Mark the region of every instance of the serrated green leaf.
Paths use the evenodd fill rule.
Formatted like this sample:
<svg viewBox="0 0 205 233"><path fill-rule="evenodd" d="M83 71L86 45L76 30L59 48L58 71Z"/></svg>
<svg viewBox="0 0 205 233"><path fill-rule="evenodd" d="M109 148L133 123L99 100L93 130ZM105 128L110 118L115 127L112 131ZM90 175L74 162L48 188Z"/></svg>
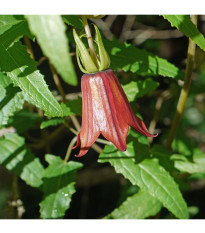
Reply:
<svg viewBox="0 0 205 233"><path fill-rule="evenodd" d="M5 59L0 59L0 66L1 70L6 72L8 76L12 79L14 85L19 86L23 92L25 97L28 96L27 101L33 100L32 101L33 104L45 111L45 115L54 117L58 116L62 116L63 112L61 107L48 88L47 84L45 82L43 77L40 73L36 68L36 64L30 57L26 50L26 47L19 42L16 42L7 48L2 44L0 43L0 54ZM1 42L1 37L0 41Z"/></svg>
<svg viewBox="0 0 205 233"><path fill-rule="evenodd" d="M37 159L25 145L25 139L15 134L6 134L5 136L0 138L0 163L13 173L21 177L21 179L25 181L28 185L35 187L40 187L42 184L42 178L44 174L44 169L40 161L38 157Z"/></svg>
<svg viewBox="0 0 205 233"><path fill-rule="evenodd" d="M99 162L109 162L115 169L117 173L121 173L126 178L130 180L133 185L137 185L144 191L148 193L158 200L162 202L162 204L176 216L179 218L188 218L188 213L187 206L177 185L174 180L169 174L159 163L157 159L146 159L139 163L135 163L135 156L140 155L141 151L135 147L135 141L138 140L134 138L127 143L127 150L124 152L119 151L113 146L108 146L106 145L103 151L100 155Z"/></svg>
<svg viewBox="0 0 205 233"><path fill-rule="evenodd" d="M199 47L205 51L205 39L204 37L196 27L193 23L188 15L163 15L163 17L169 21L173 27L175 27L186 35L186 36L191 38Z"/></svg>
<svg viewBox="0 0 205 233"><path fill-rule="evenodd" d="M21 91L18 87L13 87L13 84L10 78L4 75L0 71L0 128L8 123L9 117L10 117L17 111L23 108L24 101L24 97Z"/></svg>
<svg viewBox="0 0 205 233"><path fill-rule="evenodd" d="M8 30L7 30L2 34L0 36L0 44L6 49L10 47L16 41L17 41L25 35L26 35L31 38L32 38L31 34L30 34L26 20L21 16L16 16L21 18L21 20L17 20L19 21L15 24L10 25L13 27L11 27L9 26Z"/></svg>
<svg viewBox="0 0 205 233"><path fill-rule="evenodd" d="M0 15L0 35L4 33L5 31L9 30L12 26L20 23L21 22L25 21L23 17L24 16L18 15Z"/></svg>
<svg viewBox="0 0 205 233"><path fill-rule="evenodd" d="M127 198L127 200L123 202L120 206L107 216L106 218L119 219L142 219L146 218L150 216L153 216L159 212L162 206L161 202L154 198L146 192L141 190L140 191L132 196Z"/></svg>
<svg viewBox="0 0 205 233"><path fill-rule="evenodd" d="M175 168L182 172L186 172L190 174L199 173L204 173L205 175L205 155L202 151L197 148L195 148L195 149L193 152L193 156L185 157L187 156L179 155L175 154L171 156L171 158L174 162L174 164Z"/></svg>
<svg viewBox="0 0 205 233"><path fill-rule="evenodd" d="M64 215L66 210L70 207L71 197L75 191L75 186L76 173L77 169L81 168L83 164L76 162L71 161L66 163L58 156L48 154L44 157L49 164L50 165L46 168L43 185L43 190L44 194L43 199L40 204L40 208L41 218L47 218L45 219L54 218L62 218Z"/></svg>
<svg viewBox="0 0 205 233"><path fill-rule="evenodd" d="M84 27L83 23L80 17L79 17L75 15L64 15L62 16L65 23L72 26L77 28L79 29L83 29Z"/></svg>
<svg viewBox="0 0 205 233"><path fill-rule="evenodd" d="M70 100L65 103L61 103L61 106L63 110L63 114L64 116L68 116L77 115L82 116L82 98L80 97L77 98L79 99L71 100Z"/></svg>
<svg viewBox="0 0 205 233"><path fill-rule="evenodd" d="M148 52L144 50L139 49L134 46L130 44L123 44L116 40L113 41L105 40L103 42L106 49L110 56L111 62L111 67L114 71L118 68L120 68L127 72L128 71L144 76L151 75L160 75L165 77L169 77L179 79L183 79L184 77L184 73L178 68L166 60L158 57L153 54Z"/></svg>
<svg viewBox="0 0 205 233"><path fill-rule="evenodd" d="M50 60L58 72L64 80L66 82L71 85L76 86L77 84L77 79L72 62L72 60L69 54L68 40L65 33L65 26L61 17L57 15L28 15L25 16L28 21L30 29L37 38L38 42L42 48L43 52Z"/></svg>
<svg viewBox="0 0 205 233"><path fill-rule="evenodd" d="M49 119L47 120L42 122L40 126L41 129L43 129L50 126L55 126L61 124L63 124L65 121L65 119L59 118L51 118L53 119Z"/></svg>
<svg viewBox="0 0 205 233"><path fill-rule="evenodd" d="M145 95L149 93L155 89L159 86L159 83L149 78L142 81L141 80L137 81L131 81L130 83L123 85L122 86L128 98L129 102L135 101L135 99Z"/></svg>

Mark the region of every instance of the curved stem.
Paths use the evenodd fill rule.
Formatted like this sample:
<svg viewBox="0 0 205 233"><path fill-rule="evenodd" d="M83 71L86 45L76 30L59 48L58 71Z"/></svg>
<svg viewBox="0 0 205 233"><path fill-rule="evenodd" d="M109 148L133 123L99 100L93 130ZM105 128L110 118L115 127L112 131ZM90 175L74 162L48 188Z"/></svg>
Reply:
<svg viewBox="0 0 205 233"><path fill-rule="evenodd" d="M83 24L84 24L85 32L87 37L90 53L91 57L96 66L98 66L98 58L95 51L92 37L90 29L88 24L87 19L85 16L82 16Z"/></svg>
<svg viewBox="0 0 205 233"><path fill-rule="evenodd" d="M71 141L68 147L66 155L64 161L65 163L68 162L72 149L72 148L76 142L77 140L77 136L75 136Z"/></svg>
<svg viewBox="0 0 205 233"><path fill-rule="evenodd" d="M171 150L171 146L177 131L181 117L183 113L188 95L190 87L191 82L191 78L194 66L195 55L195 51L196 45L191 39L189 39L188 52L187 58L187 62L185 74L184 84L181 91L177 106L177 109L173 120L167 142L166 143L166 147ZM197 15L193 15L192 17L191 15L191 19L194 24L197 25Z"/></svg>

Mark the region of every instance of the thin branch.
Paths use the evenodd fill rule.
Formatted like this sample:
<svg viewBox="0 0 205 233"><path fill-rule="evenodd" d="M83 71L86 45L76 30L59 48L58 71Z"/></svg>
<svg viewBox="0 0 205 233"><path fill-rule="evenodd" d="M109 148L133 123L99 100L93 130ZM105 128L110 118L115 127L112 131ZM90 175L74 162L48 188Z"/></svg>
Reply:
<svg viewBox="0 0 205 233"><path fill-rule="evenodd" d="M188 53L187 62L185 74L184 84L182 88L177 106L177 109L173 120L172 123L169 135L166 143L166 147L171 150L171 146L176 134L179 124L181 117L183 113L188 95L190 87L192 74L194 66L195 56L195 52L196 44L190 39L189 38ZM192 17L191 15L191 19L194 24L197 25L197 15L193 15Z"/></svg>
<svg viewBox="0 0 205 233"><path fill-rule="evenodd" d="M70 155L72 151L72 147L73 147L77 140L77 136L75 136L71 141L68 147L66 155L64 161L66 164L68 162Z"/></svg>
<svg viewBox="0 0 205 233"><path fill-rule="evenodd" d="M25 37L23 38L24 40L25 45L26 43L28 53L30 54L31 58L35 60L35 58L34 54L30 40L27 36L23 36Z"/></svg>
<svg viewBox="0 0 205 233"><path fill-rule="evenodd" d="M164 90L166 91L163 91L161 95L159 97L156 102L154 115L149 127L149 132L152 134L154 134L155 129L157 122L159 118L159 115L161 107L164 101L168 99L170 97L170 93L169 90ZM150 144L152 143L153 139L154 138L149 137L148 140Z"/></svg>
<svg viewBox="0 0 205 233"><path fill-rule="evenodd" d="M49 66L52 73L53 78L57 88L59 92L63 99L63 102L67 101L66 100L65 94L61 84L60 80L56 71L53 65L49 62Z"/></svg>

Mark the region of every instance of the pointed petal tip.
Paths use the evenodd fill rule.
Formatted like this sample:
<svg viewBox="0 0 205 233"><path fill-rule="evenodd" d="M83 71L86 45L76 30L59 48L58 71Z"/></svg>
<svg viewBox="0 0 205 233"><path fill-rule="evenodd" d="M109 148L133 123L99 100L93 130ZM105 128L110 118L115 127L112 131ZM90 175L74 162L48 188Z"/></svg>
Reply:
<svg viewBox="0 0 205 233"><path fill-rule="evenodd" d="M150 137L154 138L158 136L158 132L157 134L152 134L148 133L144 134L146 133L141 133L147 137Z"/></svg>
<svg viewBox="0 0 205 233"><path fill-rule="evenodd" d="M126 143L125 145L116 146L117 145L115 145L117 148L119 150L123 152L126 151L127 147Z"/></svg>
<svg viewBox="0 0 205 233"><path fill-rule="evenodd" d="M87 153L90 148L81 148L79 154L77 155L74 156L76 157L81 157L85 155Z"/></svg>

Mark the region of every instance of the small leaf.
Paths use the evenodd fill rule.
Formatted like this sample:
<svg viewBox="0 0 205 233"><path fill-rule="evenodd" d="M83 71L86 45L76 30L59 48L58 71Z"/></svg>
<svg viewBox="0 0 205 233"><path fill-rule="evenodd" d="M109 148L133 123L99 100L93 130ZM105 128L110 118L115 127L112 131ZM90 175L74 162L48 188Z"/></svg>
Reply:
<svg viewBox="0 0 205 233"><path fill-rule="evenodd" d="M175 27L186 35L186 36L191 38L199 47L205 51L205 39L204 37L199 31L193 23L188 15L163 15L163 17L169 21L173 27Z"/></svg>
<svg viewBox="0 0 205 233"><path fill-rule="evenodd" d="M122 85L123 88L128 98L129 102L135 101L135 99L145 95L149 93L158 87L159 83L149 78L142 81L141 80L137 81L132 81L129 83L125 85Z"/></svg>
<svg viewBox="0 0 205 233"><path fill-rule="evenodd" d="M5 136L0 138L0 163L13 173L21 177L21 179L25 181L28 185L35 187L40 187L43 182L42 183L42 178L44 174L44 168L40 162L39 158L36 158L31 152L25 145L25 139L15 134L6 134Z"/></svg>
<svg viewBox="0 0 205 233"><path fill-rule="evenodd" d="M23 108L24 101L24 97L21 91L18 87L13 87L13 84L10 78L4 75L0 71L0 128L8 123L9 117L13 116L14 113L19 110Z"/></svg>
<svg viewBox="0 0 205 233"><path fill-rule="evenodd" d="M99 162L109 162L115 169L117 173L121 173L126 178L130 180L133 185L138 185L141 189L160 201L163 205L175 215L179 218L188 218L188 213L187 206L181 194L177 185L174 180L169 174L159 163L157 159L146 159L138 163L135 162L135 154L137 159L141 152L139 146L134 146L137 139L132 138L127 144L127 150L124 152L119 151L113 146L106 146L100 156Z"/></svg>
<svg viewBox="0 0 205 233"><path fill-rule="evenodd" d="M171 156L171 158L174 162L174 164L175 168L182 172L185 172L190 174L199 173L204 173L205 175L205 155L200 149L196 148L195 148L193 156L191 156L187 157L182 155L178 155L176 154Z"/></svg>
<svg viewBox="0 0 205 233"><path fill-rule="evenodd" d="M114 41L104 40L103 42L106 49L110 56L111 62L111 67L114 71L115 69L120 68L127 72L128 71L130 71L134 73L138 73L140 75L145 76L150 75L160 75L165 77L169 77L179 79L183 79L184 77L184 73L178 68L166 60L152 54L144 50L137 49L136 47L130 44L123 44L118 41L115 39Z"/></svg>
<svg viewBox="0 0 205 233"><path fill-rule="evenodd" d="M79 99L71 100L70 100L65 103L61 103L61 106L63 110L63 114L64 116L68 116L77 115L82 116L82 98L80 97L77 98Z"/></svg>
<svg viewBox="0 0 205 233"><path fill-rule="evenodd" d="M84 27L83 23L80 17L79 17L75 15L64 15L62 16L65 23L72 26L82 30Z"/></svg>
<svg viewBox="0 0 205 233"><path fill-rule="evenodd" d="M29 26L31 30L37 38L38 42L40 45L45 55L48 56L51 62L55 67L58 72L62 77L64 81L71 85L76 86L77 84L77 79L72 62L72 60L69 54L68 40L65 33L66 29L61 16L55 15L27 15L26 18L28 20Z"/></svg>
<svg viewBox="0 0 205 233"><path fill-rule="evenodd" d="M120 206L105 218L120 219L142 219L147 218L147 217L156 215L160 210L162 206L161 202L160 202L147 193L141 190L136 194L132 196L127 198L127 200L123 202Z"/></svg>
<svg viewBox="0 0 205 233"><path fill-rule="evenodd" d="M74 184L75 186L76 172L77 170L82 167L81 163L71 161L66 163L58 156L48 154L44 157L49 164L45 171L45 175L43 179L44 181L43 186L43 190L44 194L43 199L40 204L40 208L41 218L47 218L45 219L54 218L62 218L64 215L66 210L69 208L72 196L75 191Z"/></svg>
<svg viewBox="0 0 205 233"><path fill-rule="evenodd" d="M65 119L59 118L51 118L53 119L49 119L47 120L42 122L40 126L41 129L43 129L50 126L55 126L61 124L63 124L65 121Z"/></svg>

